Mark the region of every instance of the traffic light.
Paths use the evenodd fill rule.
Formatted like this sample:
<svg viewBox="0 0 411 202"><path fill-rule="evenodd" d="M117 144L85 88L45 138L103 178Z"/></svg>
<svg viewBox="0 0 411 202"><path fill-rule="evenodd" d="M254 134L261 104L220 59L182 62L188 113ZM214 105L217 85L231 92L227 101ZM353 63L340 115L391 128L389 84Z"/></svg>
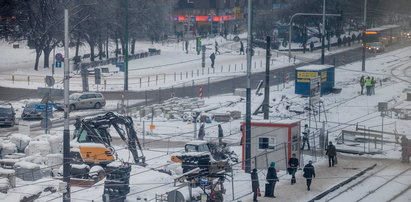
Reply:
<svg viewBox="0 0 411 202"><path fill-rule="evenodd" d="M100 68L95 68L94 71L95 80L95 84L101 84L101 72Z"/></svg>

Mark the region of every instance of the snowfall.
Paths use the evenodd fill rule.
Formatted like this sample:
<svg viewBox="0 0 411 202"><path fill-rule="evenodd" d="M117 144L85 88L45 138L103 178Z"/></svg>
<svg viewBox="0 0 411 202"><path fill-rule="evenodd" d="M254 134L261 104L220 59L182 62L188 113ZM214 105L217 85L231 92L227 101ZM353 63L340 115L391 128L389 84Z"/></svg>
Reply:
<svg viewBox="0 0 411 202"><path fill-rule="evenodd" d="M302 166L312 159L316 172L316 176L311 187L311 191L307 191L301 169L296 173L297 184L290 185L290 176L283 170L278 171L279 181L275 190L276 199L260 197L259 201L308 201L375 164L376 166L357 178L323 197L320 201L411 201L411 166L400 163L401 152L399 144L391 143L381 144L341 141L341 130L356 130L357 126L369 129L393 132L411 137L409 120L402 120L396 112L382 117L377 108L379 102L388 102L390 108L409 108L411 102L406 100L406 92L411 89L409 85L410 76L411 46L386 53L378 54L366 60L366 72L361 72L361 61L337 67L335 71L335 85L342 89L341 93L324 95L321 99L325 107L324 113L310 120L306 110L308 99L295 94L294 81L270 87L270 122L290 119L300 121L302 126L310 123L311 131L317 131L324 126L330 140L336 144L338 149L362 152L362 155L338 154L338 165L329 169L327 160L317 145L317 152L305 152L301 159ZM233 42L230 35L228 41L220 37L203 40L203 44L208 44L205 69L201 67L201 55L197 55L194 49L194 41L189 42L189 54L183 52L183 42L151 43L143 41L137 43L138 51L142 52L150 48L161 49L160 55L130 61L130 91L140 91L177 86L195 80L197 86L204 83L210 78L211 82L246 74L246 56L239 54L239 42ZM136 112L131 114L134 120L139 139L143 142L147 167L132 165L130 188L126 201L156 201L157 195L164 195L171 190L177 190L187 197L188 187L174 187L174 180L178 174L177 170L172 176L154 170L173 167L170 157L183 151L183 145L189 141L194 140L194 127L201 125L180 118L170 119L162 114L152 117L144 116ZM14 159L19 166L26 168L40 167L42 171L56 173L61 165L62 135L63 128L59 126L51 129L49 134L39 131L32 131L28 134L0 132L0 145L4 152L15 155L17 149L25 148L25 154ZM33 71L34 51L21 44L17 50L3 40L1 44L0 65L0 86L35 89L44 86L44 75L52 75L51 68L41 68L42 60L38 71ZM61 181L47 176L32 182L17 178L15 188L9 189L7 193L0 193L0 201L20 201L23 197L42 193L35 201L62 201L62 192L43 191L48 187L58 188ZM252 201L250 175L243 171L240 163L233 163L233 176L228 177L224 185L226 189L223 201ZM211 109L208 114L238 111L245 115L245 101L243 97L231 94L200 98L179 98L183 103L198 102L205 108ZM218 140L218 124L221 124L225 135L224 140L241 159L242 149L240 145L241 135L240 126L242 118L220 123L214 121L205 124L205 140ZM102 201L104 179L90 187L71 187L71 201ZM319 51L304 53L297 52L295 61L290 61L284 52L272 52L271 69L285 67L295 63L314 61L319 58ZM101 91L122 91L123 74L113 65L107 65L111 72L104 77L106 86L90 84L91 89ZM373 76L378 80L374 95L370 96L360 95L359 80L361 76ZM105 109L74 111L70 116L84 116L115 110L120 100L108 100ZM257 48L252 64L252 73L265 71L265 50ZM115 149L122 160L131 162L132 158L122 141L116 141ZM3 101L11 102L16 110L16 117L20 117L23 105L36 99L10 100L3 97ZM71 71L70 90L81 91L81 79L77 71ZM213 50L216 40L219 44L221 54L217 56L215 69L210 68L208 56ZM62 80L63 69L55 68L56 84L53 88L62 88ZM349 47L333 48L325 54L331 54L359 47L356 43ZM264 189L266 170L259 170L260 188L264 196ZM253 92L252 109L259 107L262 99ZM62 120L63 114L56 111L52 120ZM19 125L33 125L37 122L19 120ZM395 142L395 136L383 136L386 142ZM263 119L262 114L252 116L253 121ZM0 177L0 185L8 184L8 180ZM143 100L126 100L134 105ZM7 169L0 168L0 173L7 173ZM87 48L83 46L81 53L87 53ZM200 194L201 190L195 189L193 194ZM63 52L63 48L57 48L56 53ZM112 129L114 140L118 136ZM74 126L70 125L70 131L74 131ZM148 129L150 125L154 125L155 129Z"/></svg>

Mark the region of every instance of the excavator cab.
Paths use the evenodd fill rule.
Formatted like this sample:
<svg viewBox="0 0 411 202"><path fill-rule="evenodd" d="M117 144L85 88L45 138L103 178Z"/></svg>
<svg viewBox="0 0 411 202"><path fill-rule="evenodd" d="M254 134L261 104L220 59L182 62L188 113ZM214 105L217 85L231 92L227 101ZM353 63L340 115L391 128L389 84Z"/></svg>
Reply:
<svg viewBox="0 0 411 202"><path fill-rule="evenodd" d="M71 153L74 162L83 163L90 165L106 165L115 160L115 153L114 149L111 145L112 139L109 130L112 126L116 130L121 139L127 144L127 148L129 149L133 156L135 163L139 165L145 166L145 158L142 151L142 148L136 134L131 117L118 115L111 112L109 112L103 115L81 120L80 129L75 141L72 146ZM141 155L139 155L138 150L140 150Z"/></svg>

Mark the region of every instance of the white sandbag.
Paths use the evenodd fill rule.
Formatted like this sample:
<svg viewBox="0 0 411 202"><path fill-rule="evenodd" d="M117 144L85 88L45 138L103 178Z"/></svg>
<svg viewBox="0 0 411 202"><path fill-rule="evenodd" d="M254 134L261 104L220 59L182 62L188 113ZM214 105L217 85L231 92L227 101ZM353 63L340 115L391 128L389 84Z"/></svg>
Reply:
<svg viewBox="0 0 411 202"><path fill-rule="evenodd" d="M24 150L28 145L31 140L32 139L28 136L23 134L17 133L13 134L9 137L10 141L16 145L19 152L23 152Z"/></svg>
<svg viewBox="0 0 411 202"><path fill-rule="evenodd" d="M17 146L13 143L7 140L0 143L1 153L1 157L3 158L7 155L12 154L17 152Z"/></svg>
<svg viewBox="0 0 411 202"><path fill-rule="evenodd" d="M50 145L50 153L52 154L63 153L63 139L62 135L55 135L48 138L48 141Z"/></svg>
<svg viewBox="0 0 411 202"><path fill-rule="evenodd" d="M47 141L43 141L44 140L40 141L31 141L27 147L26 146L25 152L26 154L31 156L36 154L40 154L41 156L45 156L49 154L50 154L51 149L50 147L50 143Z"/></svg>

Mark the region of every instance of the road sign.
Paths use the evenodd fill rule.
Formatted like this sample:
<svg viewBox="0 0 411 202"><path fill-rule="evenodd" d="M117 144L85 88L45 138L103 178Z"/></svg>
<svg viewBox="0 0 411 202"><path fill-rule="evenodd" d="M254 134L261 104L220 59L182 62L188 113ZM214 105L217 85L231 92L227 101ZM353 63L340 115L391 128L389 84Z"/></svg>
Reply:
<svg viewBox="0 0 411 202"><path fill-rule="evenodd" d="M51 76L46 76L45 79L45 83L50 87L54 85L55 83L55 81L53 77Z"/></svg>
<svg viewBox="0 0 411 202"><path fill-rule="evenodd" d="M38 112L44 111L46 107L46 104L37 104L39 105L35 105L35 110ZM54 107L57 105L53 103L49 103L48 106L48 112L50 113L52 111L52 107Z"/></svg>
<svg viewBox="0 0 411 202"><path fill-rule="evenodd" d="M150 131L151 130L155 129L155 125L151 124L149 127Z"/></svg>
<svg viewBox="0 0 411 202"><path fill-rule="evenodd" d="M321 77L319 76L317 77L312 77L310 80L310 103L312 104L316 104L320 102L321 90Z"/></svg>
<svg viewBox="0 0 411 202"><path fill-rule="evenodd" d="M44 129L50 129L52 127L52 123L50 119L42 119L41 122L41 128Z"/></svg>
<svg viewBox="0 0 411 202"><path fill-rule="evenodd" d="M63 60L63 55L61 53L57 53L55 56L56 61L58 62L62 62Z"/></svg>
<svg viewBox="0 0 411 202"><path fill-rule="evenodd" d="M57 68L61 68L62 66L62 64L61 66L62 62L56 62L55 67Z"/></svg>
<svg viewBox="0 0 411 202"><path fill-rule="evenodd" d="M202 178L201 180L200 178L200 185L205 186L207 186L209 183L210 182L206 179Z"/></svg>

